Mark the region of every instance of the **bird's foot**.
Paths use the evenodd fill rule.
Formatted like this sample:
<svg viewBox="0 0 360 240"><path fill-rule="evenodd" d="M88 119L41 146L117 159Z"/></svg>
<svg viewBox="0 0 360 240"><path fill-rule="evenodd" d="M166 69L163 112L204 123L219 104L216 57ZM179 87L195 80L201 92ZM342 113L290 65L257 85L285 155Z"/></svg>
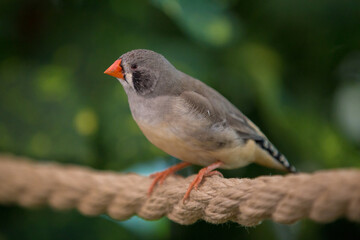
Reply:
<svg viewBox="0 0 360 240"><path fill-rule="evenodd" d="M150 178L154 178L148 190L148 196L150 196L153 191L154 187L158 184L156 183L162 184L168 176L174 173L179 170L188 166L192 164L186 162L182 162L167 169L163 171L155 173L150 175Z"/></svg>
<svg viewBox="0 0 360 240"><path fill-rule="evenodd" d="M217 175L221 177L223 177L223 175L218 171L212 171L222 165L222 161L218 161L200 170L198 174L191 183L188 188L183 198L183 203L187 200L193 188L198 189L199 184L201 183L204 177L212 176L213 175Z"/></svg>

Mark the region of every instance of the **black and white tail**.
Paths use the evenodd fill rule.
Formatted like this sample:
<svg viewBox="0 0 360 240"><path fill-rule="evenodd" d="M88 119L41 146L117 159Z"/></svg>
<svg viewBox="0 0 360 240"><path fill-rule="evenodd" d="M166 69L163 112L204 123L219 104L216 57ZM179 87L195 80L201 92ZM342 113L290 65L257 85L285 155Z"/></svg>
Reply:
<svg viewBox="0 0 360 240"><path fill-rule="evenodd" d="M294 173L297 172L295 167L291 165L284 155L279 152L274 146L273 144L266 139L260 138L262 139L256 139L255 141L261 148L267 152L277 161L282 165L290 172Z"/></svg>

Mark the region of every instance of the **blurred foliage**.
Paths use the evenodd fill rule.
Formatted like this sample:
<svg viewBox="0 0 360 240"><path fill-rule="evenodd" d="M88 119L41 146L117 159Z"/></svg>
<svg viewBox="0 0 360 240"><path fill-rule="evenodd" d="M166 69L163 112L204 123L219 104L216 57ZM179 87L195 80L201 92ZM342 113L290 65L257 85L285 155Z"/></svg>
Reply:
<svg viewBox="0 0 360 240"><path fill-rule="evenodd" d="M271 2L223 0L200 1L178 0L123 1L41 0L1 0L0 5L0 151L24 155L43 160L54 160L85 165L100 169L123 171L136 165L144 167L162 157L170 164L169 157L146 140L131 117L126 96L120 84L114 79L104 75L103 71L120 55L132 49L141 48L151 49L162 54L180 70L200 79L216 89L237 106L258 125L277 147L303 172L329 168L360 167L360 2L355 0L345 1L330 0L326 1L275 0ZM45 209L33 211L12 207L1 207L0 239L62 239L66 237L94 239L157 239L194 237L201 238L220 237L226 239L339 239L360 239L359 226L343 220L324 226L306 220L291 226L285 226L266 221L258 227L249 229L230 224L215 226L202 222L189 226L182 226L163 220L151 226L152 231L141 234L128 226L146 226L138 220L117 224L102 218L86 218L75 212L60 213ZM256 166L250 166L241 169L223 172L229 177L249 177L278 172Z"/></svg>

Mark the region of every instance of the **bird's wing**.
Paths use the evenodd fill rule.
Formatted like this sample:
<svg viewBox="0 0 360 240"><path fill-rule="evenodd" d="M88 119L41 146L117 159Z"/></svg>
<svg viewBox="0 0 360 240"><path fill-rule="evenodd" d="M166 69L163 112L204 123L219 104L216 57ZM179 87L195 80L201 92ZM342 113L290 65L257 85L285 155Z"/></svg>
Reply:
<svg viewBox="0 0 360 240"><path fill-rule="evenodd" d="M245 139L249 139L258 140L266 138L254 123L253 123L244 115L238 110L236 109L238 111L233 111L233 109L229 109L226 113L226 118L229 124L236 132L241 138Z"/></svg>
<svg viewBox="0 0 360 240"><path fill-rule="evenodd" d="M215 123L221 121L226 118L221 113L221 112L217 110L207 98L196 92L192 91L185 91L180 95L180 99L185 103L186 109L193 114L201 118L209 120Z"/></svg>
<svg viewBox="0 0 360 240"><path fill-rule="evenodd" d="M240 138L247 139L252 139L256 140L261 139L265 137L255 125L244 115L234 106L224 98L222 96L205 96L200 93L193 91L184 91L180 96L180 97L186 105L186 109L194 115L198 116L199 118L206 119L210 125L213 125L221 123L225 123L229 127L230 127L237 133ZM220 97L223 99L218 99Z"/></svg>
<svg viewBox="0 0 360 240"><path fill-rule="evenodd" d="M237 138L235 133L228 133L232 131L228 126L225 120L225 115L211 104L211 102L205 97L197 92L189 90L182 92L178 97L173 98L171 119L168 120L175 135L194 146L210 151L219 149L225 147Z"/></svg>
<svg viewBox="0 0 360 240"><path fill-rule="evenodd" d="M252 140L261 148L271 156L279 163L290 172L294 172L295 168L289 164L287 160L274 146L259 129L259 128L226 99L215 91L210 93L210 95L206 96L197 92L191 91L185 91L179 96L185 103L187 109L196 117L206 121L211 126L222 125L224 130L229 128L234 131L239 138L246 142L248 140ZM218 132L218 137L220 137L220 133Z"/></svg>

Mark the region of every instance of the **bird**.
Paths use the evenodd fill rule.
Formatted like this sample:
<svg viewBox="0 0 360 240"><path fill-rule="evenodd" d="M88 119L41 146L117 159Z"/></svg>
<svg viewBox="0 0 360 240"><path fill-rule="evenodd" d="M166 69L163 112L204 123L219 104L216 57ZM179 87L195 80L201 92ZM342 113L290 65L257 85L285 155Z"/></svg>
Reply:
<svg viewBox="0 0 360 240"><path fill-rule="evenodd" d="M297 170L275 147L253 122L246 117L242 112L218 92L201 81L190 76L176 69L163 55L147 49L135 49L120 56L104 73L117 78L123 87L127 95L130 108L133 118L143 133L150 142L168 154L182 161L166 170L149 175L153 179L148 191L148 196L152 193L156 185L162 184L167 177L181 169L191 165L198 165L203 167L188 187L183 199L184 203L188 199L192 190L197 189L204 178L213 175L223 176L217 169L233 169L245 166L251 163L256 163L267 167L279 169L293 173Z"/></svg>

